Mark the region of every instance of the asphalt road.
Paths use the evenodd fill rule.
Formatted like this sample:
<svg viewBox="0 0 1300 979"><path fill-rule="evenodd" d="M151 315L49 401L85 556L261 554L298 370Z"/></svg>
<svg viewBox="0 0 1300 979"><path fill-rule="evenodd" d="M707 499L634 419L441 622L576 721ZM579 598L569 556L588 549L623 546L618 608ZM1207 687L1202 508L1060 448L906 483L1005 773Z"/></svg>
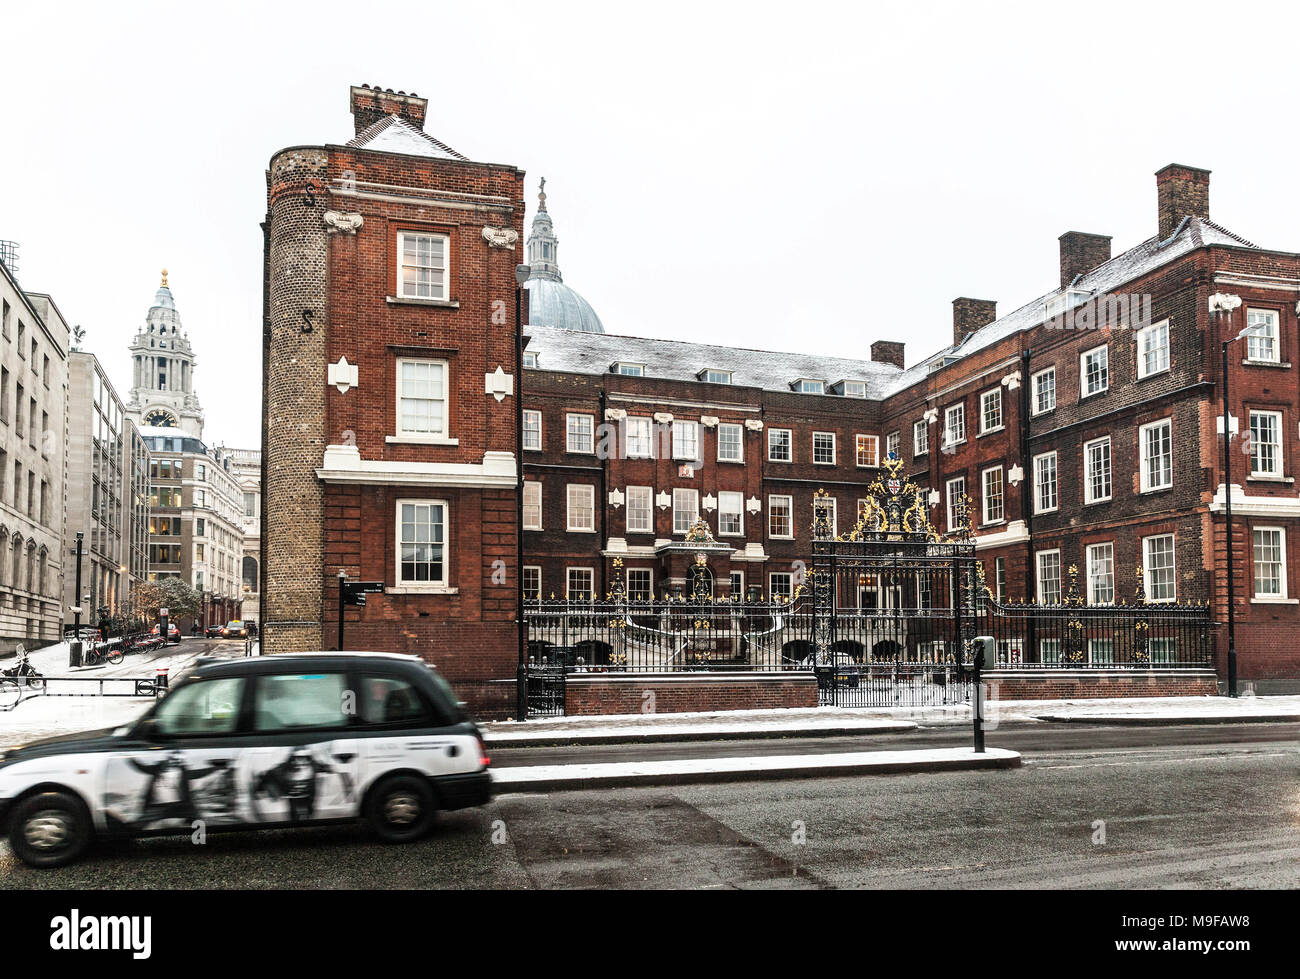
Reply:
<svg viewBox="0 0 1300 979"><path fill-rule="evenodd" d="M431 838L410 846L383 846L356 827L211 835L201 848L182 838L101 844L80 864L54 871L29 871L0 844L0 888L267 887L308 888L540 888L1111 887L1300 887L1300 755L1296 746L1297 726L1253 724L1146 729L1034 726L1001 729L989 743L1025 751L1025 765L1017 770L835 778L504 796L482 809L446 814ZM655 745L655 751L790 750L792 741ZM887 738L896 747L957 742L963 732L943 729ZM550 748L496 753L498 762L537 759ZM607 761L622 746L560 750L594 752ZM885 739L836 739L835 751Z"/></svg>

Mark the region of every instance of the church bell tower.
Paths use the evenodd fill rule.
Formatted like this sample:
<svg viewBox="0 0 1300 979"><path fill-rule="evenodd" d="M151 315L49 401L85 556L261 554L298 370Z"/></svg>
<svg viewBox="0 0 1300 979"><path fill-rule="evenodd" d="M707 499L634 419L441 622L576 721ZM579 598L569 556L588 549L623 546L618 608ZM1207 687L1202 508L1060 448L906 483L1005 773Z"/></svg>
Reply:
<svg viewBox="0 0 1300 979"><path fill-rule="evenodd" d="M180 434L202 439L203 413L193 385L194 354L189 339L182 326L164 268L160 285L143 327L131 343L132 379L127 414L141 428L176 428Z"/></svg>

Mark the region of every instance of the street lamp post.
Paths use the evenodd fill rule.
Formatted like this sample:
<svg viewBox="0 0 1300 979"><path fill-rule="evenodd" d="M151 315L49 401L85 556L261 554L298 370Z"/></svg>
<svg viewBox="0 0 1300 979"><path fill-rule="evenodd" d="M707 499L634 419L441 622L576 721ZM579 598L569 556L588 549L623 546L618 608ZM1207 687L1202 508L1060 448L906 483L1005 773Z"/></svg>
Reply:
<svg viewBox="0 0 1300 979"><path fill-rule="evenodd" d="M1225 535L1227 590L1227 621L1228 643L1227 657L1228 677L1228 693L1230 697L1237 697L1237 661L1235 645L1235 581L1233 535L1232 486L1229 375L1229 346L1252 331L1248 325L1234 337L1221 341L1223 455L1225 514ZM1219 318L1220 336L1224 336L1224 327L1231 328L1232 311L1242 304L1239 296L1217 293L1210 297L1209 310Z"/></svg>

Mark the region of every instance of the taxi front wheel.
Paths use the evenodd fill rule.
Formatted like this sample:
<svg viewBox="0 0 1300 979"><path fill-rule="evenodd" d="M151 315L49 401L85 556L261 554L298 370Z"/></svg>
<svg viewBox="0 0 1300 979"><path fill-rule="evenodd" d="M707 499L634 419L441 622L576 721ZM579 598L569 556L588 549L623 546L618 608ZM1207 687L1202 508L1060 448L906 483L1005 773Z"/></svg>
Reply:
<svg viewBox="0 0 1300 979"><path fill-rule="evenodd" d="M11 817L9 839L15 854L26 864L40 868L50 868L67 864L81 855L91 841L92 831L90 816L80 799L68 792L50 791L30 796L17 804Z"/></svg>
<svg viewBox="0 0 1300 979"><path fill-rule="evenodd" d="M431 829L437 811L432 791L426 780L414 776L398 775L386 778L376 785L369 795L366 808L366 820L379 838L387 842L408 842L422 837Z"/></svg>

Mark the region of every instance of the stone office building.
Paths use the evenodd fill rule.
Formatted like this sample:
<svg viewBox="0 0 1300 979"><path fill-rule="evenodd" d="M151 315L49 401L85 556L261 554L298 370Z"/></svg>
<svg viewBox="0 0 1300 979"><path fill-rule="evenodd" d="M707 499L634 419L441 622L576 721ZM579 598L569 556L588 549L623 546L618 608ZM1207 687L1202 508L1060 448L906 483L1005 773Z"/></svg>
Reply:
<svg viewBox="0 0 1300 979"><path fill-rule="evenodd" d="M149 453L134 423L125 415L125 408L97 357L92 353L74 350L69 357L68 402L69 406L66 529L69 562L63 585L64 624L74 623L73 606L82 606L81 623L96 624L99 610L106 607L111 615L130 614L132 588L145 580L148 572L149 494ZM81 595L77 595L76 533L83 533Z"/></svg>
<svg viewBox="0 0 1300 979"><path fill-rule="evenodd" d="M69 326L49 295L24 291L4 262L0 260L0 652L12 651L19 642L30 648L59 640L61 633L64 569L71 564L65 560L64 521Z"/></svg>
<svg viewBox="0 0 1300 979"><path fill-rule="evenodd" d="M131 345L134 382L126 414L136 423L149 453L150 514L147 557L149 581L176 576L201 593L200 615L172 617L184 633L194 625L221 624L240 617L242 602L240 579L243 551L242 493L230 452L208 447L203 441L203 411L194 386L195 355L182 323L165 272L143 327Z"/></svg>

